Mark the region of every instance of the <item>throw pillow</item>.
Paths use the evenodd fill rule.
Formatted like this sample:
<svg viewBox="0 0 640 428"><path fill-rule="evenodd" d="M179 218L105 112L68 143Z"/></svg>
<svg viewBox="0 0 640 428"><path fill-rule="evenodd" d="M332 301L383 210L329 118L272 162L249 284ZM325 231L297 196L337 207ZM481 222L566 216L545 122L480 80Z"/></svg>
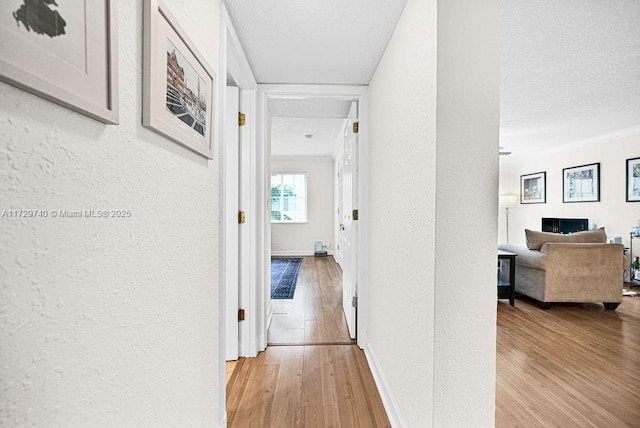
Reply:
<svg viewBox="0 0 640 428"><path fill-rule="evenodd" d="M541 232L525 229L527 247L532 250L540 250L544 243L554 242L575 243L607 243L607 237L604 227L598 229L579 232L568 234L563 234L547 232Z"/></svg>

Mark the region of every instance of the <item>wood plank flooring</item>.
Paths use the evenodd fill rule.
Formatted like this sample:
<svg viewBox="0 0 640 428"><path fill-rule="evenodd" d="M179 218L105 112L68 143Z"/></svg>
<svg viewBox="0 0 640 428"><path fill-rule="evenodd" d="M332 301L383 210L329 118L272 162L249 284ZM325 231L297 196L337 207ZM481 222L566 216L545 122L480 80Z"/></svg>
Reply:
<svg viewBox="0 0 640 428"><path fill-rule="evenodd" d="M307 346L273 346L253 359L240 359L238 366L227 387L228 427L390 427L389 422L363 352L355 345L311 345Z"/></svg>
<svg viewBox="0 0 640 428"><path fill-rule="evenodd" d="M298 278L294 299L273 300L274 313L268 334L269 347L253 359L240 359L227 384L228 427L389 427L390 425L364 354L350 338L342 309L342 272L332 257L305 257Z"/></svg>
<svg viewBox="0 0 640 428"><path fill-rule="evenodd" d="M296 291L293 299L286 299L272 300L273 310L273 315L268 334L268 344L305 344L338 343L347 344L351 343L342 307L342 272L339 266L332 257L304 257L302 266L298 276Z"/></svg>
<svg viewBox="0 0 640 428"><path fill-rule="evenodd" d="M496 427L640 427L640 297L625 297L616 311L606 311L600 304L556 304L549 310L542 310L526 299L518 299L514 308L502 301L498 303L496 405Z"/></svg>
<svg viewBox="0 0 640 428"><path fill-rule="evenodd" d="M607 427L640 427L640 297L625 297L616 311L606 311L600 304L558 304L546 311L524 298L517 299L515 307L509 306L507 301L498 301L497 330L496 428L524 427ZM312 346L270 346L255 359L240 359L227 386L227 407L229 427L363 427L390 426L363 352L351 344ZM298 340L345 340L344 331L336 336L329 336L330 328L324 333L306 332L310 326L330 325L328 302L339 303L340 299L324 294L323 281L331 277L338 278L332 259L311 259L305 259L301 276L305 296L298 296L302 309L287 303L279 307L280 323L272 324L269 340L290 344ZM287 329L306 331L287 333ZM326 289L338 289L335 283ZM319 303L309 296L320 297Z"/></svg>

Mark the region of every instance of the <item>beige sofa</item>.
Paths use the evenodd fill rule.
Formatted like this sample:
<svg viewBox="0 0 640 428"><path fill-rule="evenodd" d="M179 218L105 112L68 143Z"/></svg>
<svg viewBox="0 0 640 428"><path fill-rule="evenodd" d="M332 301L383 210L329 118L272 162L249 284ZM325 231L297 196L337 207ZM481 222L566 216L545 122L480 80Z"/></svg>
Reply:
<svg viewBox="0 0 640 428"><path fill-rule="evenodd" d="M629 261L624 254L622 244L608 244L604 228L566 235L526 230L527 247L508 244L499 244L499 249L517 254L516 261L515 284L516 292L530 297L538 301L541 307L548 309L553 302L578 302L582 303L595 302L603 303L606 309L615 310L622 300L623 280L623 271L629 266ZM506 264L499 273L501 280L508 281L508 268Z"/></svg>

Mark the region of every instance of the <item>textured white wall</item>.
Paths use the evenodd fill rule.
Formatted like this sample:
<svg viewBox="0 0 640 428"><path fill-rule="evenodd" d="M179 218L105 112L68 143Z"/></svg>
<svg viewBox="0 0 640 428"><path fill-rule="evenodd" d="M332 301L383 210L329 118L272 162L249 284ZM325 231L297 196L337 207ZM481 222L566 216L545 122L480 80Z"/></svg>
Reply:
<svg viewBox="0 0 640 428"><path fill-rule="evenodd" d="M307 209L307 223L287 224L271 224L271 247L273 255L313 255L315 241L331 241L330 255L333 250L333 220L334 198L333 163L331 159L321 160L281 160L273 157L271 164L271 171L298 171L307 173L307 192L308 196Z"/></svg>
<svg viewBox="0 0 640 428"><path fill-rule="evenodd" d="M499 94L500 0L440 0L438 4L438 58L436 204L435 360L434 369L434 426L471 427L495 427L496 272L497 211L499 167L496 149L499 139Z"/></svg>
<svg viewBox="0 0 640 428"><path fill-rule="evenodd" d="M541 230L541 217L589 218L590 224L605 228L608 235L622 235L625 246L629 246L629 231L640 219L640 203L627 203L625 196L626 187L625 181L626 159L640 157L640 134L626 136L603 140L589 144L568 147L521 161L510 162L507 157L501 161L500 180L500 194L520 194L520 176L525 174L546 171L547 189L547 202L543 204L517 205L510 209L509 224L509 239L511 243L524 245L525 241L524 229ZM601 202L577 203L562 203L562 168L600 162ZM506 241L504 209L500 209L500 238L502 242ZM640 245L636 239L634 250L635 256L640 256Z"/></svg>
<svg viewBox="0 0 640 428"><path fill-rule="evenodd" d="M2 380L0 400L0 426L210 426L220 419L218 405L218 158L216 141L216 160L209 161L141 126L142 97L142 2L119 2L120 126L107 126L0 82L0 133L1 209L81 210L85 209L130 210L131 218L0 218L0 376ZM214 1L167 0L169 7L217 73L218 67L218 3Z"/></svg>
<svg viewBox="0 0 640 428"><path fill-rule="evenodd" d="M409 0L370 84L370 126L371 132L370 251L368 343L370 350L377 358L382 373L399 408L400 417L408 427L430 427L433 410L434 319L435 237L436 103L436 3L431 1Z"/></svg>
<svg viewBox="0 0 640 428"><path fill-rule="evenodd" d="M446 426L475 427L493 426L494 414L496 290L495 277L497 218L498 162L495 150L498 139L498 87L499 5L496 0L479 4L469 1L409 1L370 85L371 131L371 225L368 345L398 411L398 423L408 427Z"/></svg>

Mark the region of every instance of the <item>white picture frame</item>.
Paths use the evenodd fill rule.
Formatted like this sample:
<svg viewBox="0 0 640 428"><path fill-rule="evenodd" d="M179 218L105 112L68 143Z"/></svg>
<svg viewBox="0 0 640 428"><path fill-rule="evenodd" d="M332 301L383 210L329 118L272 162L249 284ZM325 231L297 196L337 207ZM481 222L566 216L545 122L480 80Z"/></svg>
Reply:
<svg viewBox="0 0 640 428"><path fill-rule="evenodd" d="M181 145L209 159L213 159L213 134L216 75L162 0L145 0L144 23L144 62L143 125Z"/></svg>
<svg viewBox="0 0 640 428"><path fill-rule="evenodd" d="M1 0L0 6L0 80L11 85L104 123L117 125L119 118L118 95L117 0L85 0L50 2L30 2L27 8L28 0Z"/></svg>

